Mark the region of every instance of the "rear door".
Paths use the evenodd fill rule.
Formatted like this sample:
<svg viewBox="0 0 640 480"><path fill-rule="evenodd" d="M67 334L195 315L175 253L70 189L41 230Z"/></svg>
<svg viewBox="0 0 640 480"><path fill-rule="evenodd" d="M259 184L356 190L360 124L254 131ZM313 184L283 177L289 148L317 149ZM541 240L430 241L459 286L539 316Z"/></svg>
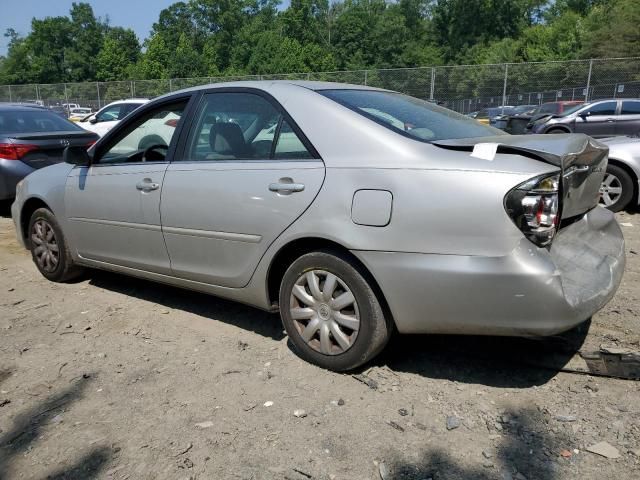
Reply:
<svg viewBox="0 0 640 480"><path fill-rule="evenodd" d="M248 283L263 254L272 242L307 209L317 194L324 179L324 164L297 126L277 102L262 92L248 89L219 89L203 94L181 154L175 158L167 170L163 186L161 212L164 236L175 276L215 285L230 287L243 287Z"/></svg>
<svg viewBox="0 0 640 480"><path fill-rule="evenodd" d="M175 133L166 138L166 142L146 143L144 148L139 148L139 144L146 141L138 134L143 130L148 136L157 133L148 125L159 126L156 118L169 112L181 118L189 99L188 97L173 99L146 112L126 125L104 144L98 144L91 167L74 167L67 181L65 195L65 204L70 234L73 238L79 255L86 259L158 273L170 274L170 264L161 229L160 214L160 196L165 172L175 149L177 138Z"/></svg>
<svg viewBox="0 0 640 480"><path fill-rule="evenodd" d="M640 100L623 100L622 102L620 114L617 118L616 127L616 135L636 135L640 134Z"/></svg>
<svg viewBox="0 0 640 480"><path fill-rule="evenodd" d="M585 116L576 116L574 131L577 133L583 133L595 137L603 137L614 136L616 133L616 117L618 110L618 101L607 101L594 105L585 111Z"/></svg>

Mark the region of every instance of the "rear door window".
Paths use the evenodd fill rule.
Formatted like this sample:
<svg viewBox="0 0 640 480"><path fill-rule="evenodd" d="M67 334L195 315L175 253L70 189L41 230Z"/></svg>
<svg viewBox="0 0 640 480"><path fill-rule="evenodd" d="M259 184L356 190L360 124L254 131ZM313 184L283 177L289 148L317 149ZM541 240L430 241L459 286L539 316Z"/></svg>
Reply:
<svg viewBox="0 0 640 480"><path fill-rule="evenodd" d="M622 105L621 115L640 115L640 101L624 101L623 100Z"/></svg>
<svg viewBox="0 0 640 480"><path fill-rule="evenodd" d="M313 158L304 143L278 109L264 97L252 93L223 92L206 94L196 116L195 127L192 128L183 160L190 161L268 160L273 159L302 159Z"/></svg>

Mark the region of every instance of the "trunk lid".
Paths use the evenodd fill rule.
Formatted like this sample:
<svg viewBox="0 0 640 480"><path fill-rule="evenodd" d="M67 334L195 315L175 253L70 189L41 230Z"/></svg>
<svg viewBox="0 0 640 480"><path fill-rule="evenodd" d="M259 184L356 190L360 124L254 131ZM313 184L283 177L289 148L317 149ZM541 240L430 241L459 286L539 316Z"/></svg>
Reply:
<svg viewBox="0 0 640 480"><path fill-rule="evenodd" d="M100 138L95 133L84 131L70 131L66 132L34 133L9 134L9 140L12 144L27 145L38 147L19 158L22 162L35 169L39 169L53 164L62 162L64 149L68 146L85 146L88 148L91 143L96 141Z"/></svg>
<svg viewBox="0 0 640 480"><path fill-rule="evenodd" d="M561 219L568 219L584 214L598 204L600 197L599 190L606 171L609 150L607 146L583 134L569 134L565 135L504 135L489 137L447 140L434 142L437 147L472 152L477 144L497 144L496 153L517 154L527 156L556 166L561 169L561 184L560 193L562 204Z"/></svg>

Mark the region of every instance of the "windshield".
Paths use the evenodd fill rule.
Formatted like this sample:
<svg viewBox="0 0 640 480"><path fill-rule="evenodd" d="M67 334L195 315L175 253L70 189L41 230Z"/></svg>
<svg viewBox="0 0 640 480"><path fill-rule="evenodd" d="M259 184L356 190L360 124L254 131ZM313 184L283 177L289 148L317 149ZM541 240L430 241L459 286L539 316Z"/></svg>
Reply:
<svg viewBox="0 0 640 480"><path fill-rule="evenodd" d="M398 93L380 91L340 89L336 90L325 90L317 92L323 95L375 122L405 136L421 141L429 142L452 139L506 135L503 131L482 124L470 118L434 104Z"/></svg>
<svg viewBox="0 0 640 480"><path fill-rule="evenodd" d="M39 133L69 131L81 131L82 129L71 122L54 113L44 110L35 109L31 110L10 110L0 111L0 134L33 133Z"/></svg>

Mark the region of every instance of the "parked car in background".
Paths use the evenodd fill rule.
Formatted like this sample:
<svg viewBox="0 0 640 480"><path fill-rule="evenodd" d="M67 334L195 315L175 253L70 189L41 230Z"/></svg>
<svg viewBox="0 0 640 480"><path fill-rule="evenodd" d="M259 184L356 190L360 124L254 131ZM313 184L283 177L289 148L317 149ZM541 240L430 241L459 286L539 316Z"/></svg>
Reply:
<svg viewBox="0 0 640 480"><path fill-rule="evenodd" d="M29 175L20 186L11 211L19 239L30 250L37 269L52 282L70 280L84 267L102 268L214 294L280 313L291 343L302 358L328 369L343 371L358 367L380 353L395 329L402 333L513 335L552 335L584 322L612 298L622 278L625 260L624 238L613 213L596 204L607 161L607 148L585 135L547 136L513 136L422 100L369 87L322 82L266 81L224 83L175 92L157 99L133 112L89 150L70 147L65 151L66 162ZM155 136L162 141L140 148L143 139ZM177 121L166 139L167 119Z"/></svg>
<svg viewBox="0 0 640 480"><path fill-rule="evenodd" d="M50 110L36 106L12 105L0 105L0 200L9 200L14 198L17 183L30 173L41 168L61 162L65 146L75 146L87 148L100 138L95 134L84 130Z"/></svg>
<svg viewBox="0 0 640 480"><path fill-rule="evenodd" d="M494 117L490 121L490 125L501 130L505 130L507 126L508 120L513 116L532 114L536 110L537 106L535 105L521 105L509 109L509 110Z"/></svg>
<svg viewBox="0 0 640 480"><path fill-rule="evenodd" d="M504 129L507 133L514 134L524 134L528 124L544 115L556 115L561 114L567 109L584 103L580 101L558 101L554 102L543 103L531 110L517 114L510 115L507 121Z"/></svg>
<svg viewBox="0 0 640 480"><path fill-rule="evenodd" d="M74 122L78 122L93 114L92 109L88 108L78 107L79 108L74 108L70 110L69 115L69 120Z"/></svg>
<svg viewBox="0 0 640 480"><path fill-rule="evenodd" d="M532 119L527 126L526 132L539 134L576 133L583 133L596 138L603 138L621 135L634 135L640 132L640 99L613 99L609 100L602 100L572 107L560 114L555 115L551 114Z"/></svg>
<svg viewBox="0 0 640 480"><path fill-rule="evenodd" d="M473 118L481 123L486 125L490 125L492 120L501 115L505 114L509 114L513 112L514 107L510 106L504 106L500 107L485 108L479 111Z"/></svg>
<svg viewBox="0 0 640 480"><path fill-rule="evenodd" d="M640 137L619 136L600 140L609 147L609 161L604 179L601 188L601 203L614 212L620 211L631 206L636 206L640 204L640 183Z"/></svg>
<svg viewBox="0 0 640 480"><path fill-rule="evenodd" d="M97 133L101 137L103 136L129 114L141 106L149 102L149 99L129 99L110 103L93 115L81 119L78 123L83 129Z"/></svg>

